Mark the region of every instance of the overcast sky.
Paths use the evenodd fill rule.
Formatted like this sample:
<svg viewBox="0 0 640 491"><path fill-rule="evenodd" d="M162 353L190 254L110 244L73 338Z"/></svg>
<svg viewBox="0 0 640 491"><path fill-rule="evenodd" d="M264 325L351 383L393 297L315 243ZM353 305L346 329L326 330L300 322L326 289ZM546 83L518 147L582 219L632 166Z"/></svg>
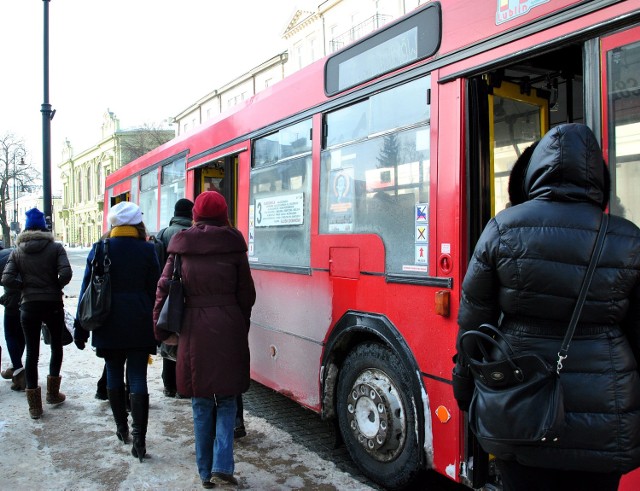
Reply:
<svg viewBox="0 0 640 491"><path fill-rule="evenodd" d="M178 114L196 100L287 48L281 36L299 1L287 0L50 0L49 5L49 102L56 111L51 127L53 190L57 189L55 178L64 140L68 138L77 154L99 141L102 116L108 108L119 118L122 129L156 123ZM11 133L25 141L30 161L42 169L42 116L40 110L44 101L43 68L43 0L0 0L0 44L2 48L0 76L0 135Z"/></svg>

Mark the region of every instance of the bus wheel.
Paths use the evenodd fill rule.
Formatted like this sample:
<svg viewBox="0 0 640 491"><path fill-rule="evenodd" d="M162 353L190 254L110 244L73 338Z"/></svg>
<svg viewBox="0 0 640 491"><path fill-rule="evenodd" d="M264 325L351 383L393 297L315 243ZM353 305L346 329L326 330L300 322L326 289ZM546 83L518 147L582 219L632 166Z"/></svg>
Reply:
<svg viewBox="0 0 640 491"><path fill-rule="evenodd" d="M339 375L337 409L340 431L349 453L365 475L389 489L399 489L410 483L419 471L421 461L415 421L417 411L412 401L410 379L399 358L390 350L377 343L365 343L356 347L346 358Z"/></svg>

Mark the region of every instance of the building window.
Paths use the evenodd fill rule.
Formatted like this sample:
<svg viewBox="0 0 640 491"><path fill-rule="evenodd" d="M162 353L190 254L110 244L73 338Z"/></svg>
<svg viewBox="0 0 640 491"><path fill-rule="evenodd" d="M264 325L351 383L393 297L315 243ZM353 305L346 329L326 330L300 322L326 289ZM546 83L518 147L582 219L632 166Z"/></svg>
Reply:
<svg viewBox="0 0 640 491"><path fill-rule="evenodd" d="M91 170L91 165L89 165L87 169L86 181L87 195L87 201L91 201L93 193L92 184L92 177L93 173Z"/></svg>
<svg viewBox="0 0 640 491"><path fill-rule="evenodd" d="M82 185L81 172L79 169L76 174L77 197L78 202L82 202L83 201L82 190Z"/></svg>
<svg viewBox="0 0 640 491"><path fill-rule="evenodd" d="M311 63L316 60L315 45L315 39L316 38L312 37L308 39L308 44L309 50L308 48L309 54L309 63Z"/></svg>

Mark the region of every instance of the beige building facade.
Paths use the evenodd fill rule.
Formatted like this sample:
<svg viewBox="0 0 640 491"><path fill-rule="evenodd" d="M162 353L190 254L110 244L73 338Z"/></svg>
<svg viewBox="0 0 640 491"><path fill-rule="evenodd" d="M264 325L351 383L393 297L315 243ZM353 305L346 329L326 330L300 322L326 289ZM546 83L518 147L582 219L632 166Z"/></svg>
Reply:
<svg viewBox="0 0 640 491"><path fill-rule="evenodd" d="M114 113L107 110L103 116L100 141L93 146L75 155L70 142L66 141L63 149L62 162L58 164L61 176L62 196L59 213L54 215L54 224L56 235L68 246L87 246L98 240L103 233L103 211L106 176L143 154L172 139L175 135L174 130L162 130L145 128L121 130L119 122Z"/></svg>
<svg viewBox="0 0 640 491"><path fill-rule="evenodd" d="M240 103L304 67L342 48L380 28L386 24L428 2L424 0L328 0L320 3L315 7L296 8L288 19L282 18L286 26L282 35L288 48L285 52L278 54L244 74L204 96L173 118L178 136L185 134L233 106ZM306 2L309 6L314 3Z"/></svg>

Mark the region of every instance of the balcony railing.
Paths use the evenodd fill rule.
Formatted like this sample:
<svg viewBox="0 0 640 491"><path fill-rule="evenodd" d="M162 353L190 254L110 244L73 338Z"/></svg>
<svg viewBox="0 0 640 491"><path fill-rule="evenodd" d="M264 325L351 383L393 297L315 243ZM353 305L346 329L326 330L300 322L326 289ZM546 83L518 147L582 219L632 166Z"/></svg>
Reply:
<svg viewBox="0 0 640 491"><path fill-rule="evenodd" d="M372 32L392 20L392 15L377 14L354 26L346 32L330 40L331 51L334 52Z"/></svg>

